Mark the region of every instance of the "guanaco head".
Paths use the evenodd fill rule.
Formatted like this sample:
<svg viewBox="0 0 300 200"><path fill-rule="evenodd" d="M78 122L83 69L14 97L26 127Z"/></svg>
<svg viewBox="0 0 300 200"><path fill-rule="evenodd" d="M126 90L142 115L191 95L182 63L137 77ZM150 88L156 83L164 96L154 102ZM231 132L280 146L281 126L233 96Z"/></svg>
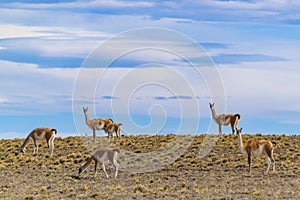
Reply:
<svg viewBox="0 0 300 200"><path fill-rule="evenodd" d="M84 114L85 113L89 112L88 111L88 107L83 107Z"/></svg>
<svg viewBox="0 0 300 200"><path fill-rule="evenodd" d="M17 156L21 153L25 153L25 148L21 146L22 147L17 148L15 152L15 156Z"/></svg>
<svg viewBox="0 0 300 200"><path fill-rule="evenodd" d="M105 119L104 130L106 131L108 126L111 124L113 124L113 120L109 118L106 120Z"/></svg>
<svg viewBox="0 0 300 200"><path fill-rule="evenodd" d="M236 132L238 135L241 134L242 130L242 128L238 129L239 128L236 128Z"/></svg>
<svg viewBox="0 0 300 200"><path fill-rule="evenodd" d="M83 171L83 167L81 165L78 170L78 177Z"/></svg>
<svg viewBox="0 0 300 200"><path fill-rule="evenodd" d="M25 153L25 148L21 148L23 147L19 148L19 152L24 153Z"/></svg>
<svg viewBox="0 0 300 200"><path fill-rule="evenodd" d="M209 103L210 108L213 109L215 104L216 103Z"/></svg>

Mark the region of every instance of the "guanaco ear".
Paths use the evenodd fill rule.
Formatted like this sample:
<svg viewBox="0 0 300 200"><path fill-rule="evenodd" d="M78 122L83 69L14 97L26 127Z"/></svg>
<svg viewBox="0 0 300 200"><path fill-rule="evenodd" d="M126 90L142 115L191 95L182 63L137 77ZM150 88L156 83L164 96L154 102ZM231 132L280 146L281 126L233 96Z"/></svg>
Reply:
<svg viewBox="0 0 300 200"><path fill-rule="evenodd" d="M235 128L237 134L242 132L242 128L238 129L239 128Z"/></svg>

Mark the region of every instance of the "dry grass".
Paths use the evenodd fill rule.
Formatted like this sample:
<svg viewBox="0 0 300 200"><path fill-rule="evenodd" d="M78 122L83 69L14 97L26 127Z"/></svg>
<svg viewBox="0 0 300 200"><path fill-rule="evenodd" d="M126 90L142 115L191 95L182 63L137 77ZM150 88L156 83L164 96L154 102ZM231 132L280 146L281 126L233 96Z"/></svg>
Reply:
<svg viewBox="0 0 300 200"><path fill-rule="evenodd" d="M114 145L121 149L120 162L121 170L116 180L112 178L114 170L111 165L107 165L107 169L110 179L106 179L99 166L98 176L93 179L93 167L91 167L79 178L77 172L79 165L85 161L90 154L89 149L96 148L91 145L86 149L87 143L79 137L56 138L54 154L50 158L50 151L46 148L46 144L41 140L38 155L32 155L33 149L32 141L27 148L26 154L16 154L18 148L22 143L23 139L5 140L0 140L0 199L85 199L89 198L98 199L300 199L300 136L270 135L243 135L245 141L252 139L271 139L277 143L274 153L276 164L276 173L265 174L266 164L265 158L253 158L252 174L247 172L247 158L238 151L237 144L237 137L233 135L224 135L219 139L210 153L204 158L198 157L199 147L202 143L205 135L182 139L183 142L177 142L175 146L169 145L176 139L175 134L165 136L151 136L147 137L137 136L126 136L119 140L114 140ZM125 172L125 166L135 167L137 163L143 161L142 157L138 159L126 156L126 154L142 155L167 148L174 150L184 148L184 141L189 141L189 145L183 154L179 156L170 154L149 160L151 164L155 163L159 166L169 157L174 156L175 161L157 170L144 173ZM102 137L98 137L98 144L108 139Z"/></svg>

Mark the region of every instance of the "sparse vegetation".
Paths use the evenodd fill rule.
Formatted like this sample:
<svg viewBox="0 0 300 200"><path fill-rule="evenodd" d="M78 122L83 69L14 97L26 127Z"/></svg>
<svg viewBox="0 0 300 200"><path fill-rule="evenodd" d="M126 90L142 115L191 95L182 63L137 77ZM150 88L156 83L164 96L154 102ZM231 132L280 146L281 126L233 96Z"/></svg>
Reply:
<svg viewBox="0 0 300 200"><path fill-rule="evenodd" d="M17 150L25 139L0 140L0 199L125 199L300 199L300 136L274 135L243 135L245 141L252 139L267 139L278 142L273 152L276 163L276 173L264 174L266 163L264 157L254 157L251 174L247 169L247 158L241 154L238 148L236 135L222 135L210 153L203 158L198 158L199 147L202 143L205 135L195 136L183 154L174 158L175 161L154 171L139 173L127 172L121 168L123 163L134 166L134 162L140 162L140 158L124 160L125 153L148 153L166 148L181 148L184 144L179 142L174 146L169 145L175 138L174 134L163 136L125 136L118 140L113 140L114 145L121 149L120 160L120 170L117 179L106 179L99 164L98 173L103 173L93 179L93 167L89 168L79 179L77 172L79 165L86 161L91 152L85 146L81 137L55 138L55 151L52 157L46 152L50 150L42 142L39 146L39 153L33 155L33 145L29 145L26 154L18 154ZM166 155L165 157L150 159L151 163L159 165L165 161L166 157L175 155ZM108 164L106 169L111 176L114 171L112 165ZM107 141L107 137L98 137L97 141Z"/></svg>

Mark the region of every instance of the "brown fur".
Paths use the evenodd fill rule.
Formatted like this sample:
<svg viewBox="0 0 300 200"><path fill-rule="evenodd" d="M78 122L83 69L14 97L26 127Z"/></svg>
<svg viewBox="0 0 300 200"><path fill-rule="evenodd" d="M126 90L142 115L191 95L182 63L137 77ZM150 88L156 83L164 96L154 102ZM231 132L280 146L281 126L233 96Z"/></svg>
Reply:
<svg viewBox="0 0 300 200"><path fill-rule="evenodd" d="M236 129L236 131L238 135L238 144L240 149L242 153L247 155L248 157L249 172L251 172L251 156L260 156L264 154L265 154L267 159L268 165L266 172L269 172L270 162L272 162L273 173L275 170L275 161L273 155L273 151L274 149L273 144L276 142L272 142L268 140L252 140L246 143L243 142L241 132L242 132L242 128L240 129Z"/></svg>
<svg viewBox="0 0 300 200"><path fill-rule="evenodd" d="M111 137L112 138L113 137L113 133L115 132L118 139L119 138L121 137L120 133L121 129L121 125L123 124L120 123L112 123L108 125L107 125L104 129L106 133L108 133L109 142Z"/></svg>
<svg viewBox="0 0 300 200"><path fill-rule="evenodd" d="M95 162L94 173L94 177L96 177L97 171L97 165L99 161L100 163L101 161L103 170L107 178L108 178L108 175L106 171L104 163L108 161L110 161L113 165L115 169L115 178L117 177L118 169L119 169L119 165L117 162L117 156L120 151L119 149L105 148L100 148L93 153L91 157L87 159L86 163L79 167L78 174L79 175L85 171L93 161Z"/></svg>
<svg viewBox="0 0 300 200"><path fill-rule="evenodd" d="M94 143L96 140L96 130L102 130L107 126L112 123L113 123L113 120L109 118L99 118L90 120L88 116L88 107L83 107L83 112L84 110L86 124L89 125L87 126L93 130L93 135Z"/></svg>
<svg viewBox="0 0 300 200"><path fill-rule="evenodd" d="M219 133L221 136L222 132L222 126L226 126L231 125L232 133L233 135L234 133L238 123L238 121L240 118L240 114L223 114L217 115L217 114L214 107L214 103L209 103L210 108L212 113L212 116L214 120L219 126Z"/></svg>
<svg viewBox="0 0 300 200"><path fill-rule="evenodd" d="M38 147L37 140L42 139L46 139L47 144L48 148L52 147L51 155L53 154L54 148L54 139L57 132L57 130L52 128L36 128L32 131L31 131L20 148L20 151L24 153L25 151L25 149L30 139L33 139L34 143L34 153L37 153L38 151Z"/></svg>

